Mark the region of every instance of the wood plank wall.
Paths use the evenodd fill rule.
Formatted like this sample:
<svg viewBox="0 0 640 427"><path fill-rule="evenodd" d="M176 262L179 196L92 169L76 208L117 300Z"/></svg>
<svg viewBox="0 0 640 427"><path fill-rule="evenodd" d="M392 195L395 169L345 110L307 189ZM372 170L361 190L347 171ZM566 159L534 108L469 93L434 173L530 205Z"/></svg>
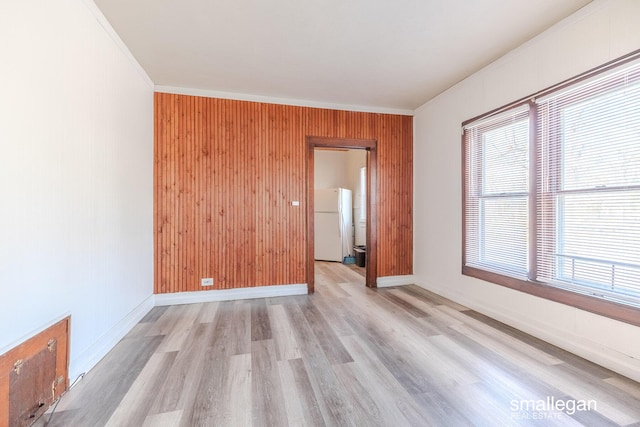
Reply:
<svg viewBox="0 0 640 427"><path fill-rule="evenodd" d="M378 277L413 274L412 183L413 124L410 116L342 111L160 93L155 93L155 134L154 175L155 293L162 293L300 283L306 282L305 250L306 204L306 136L377 139L379 159ZM214 287L201 287L200 278L214 277ZM293 200L300 201L300 207L290 206Z"/></svg>

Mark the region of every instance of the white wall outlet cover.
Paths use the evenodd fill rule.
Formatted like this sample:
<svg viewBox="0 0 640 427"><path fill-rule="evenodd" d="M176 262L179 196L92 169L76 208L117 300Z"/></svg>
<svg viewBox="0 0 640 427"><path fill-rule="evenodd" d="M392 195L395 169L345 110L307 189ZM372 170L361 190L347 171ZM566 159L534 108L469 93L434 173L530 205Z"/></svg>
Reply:
<svg viewBox="0 0 640 427"><path fill-rule="evenodd" d="M300 202L298 201L292 201L291 204L293 206L299 206L300 204Z"/></svg>
<svg viewBox="0 0 640 427"><path fill-rule="evenodd" d="M201 281L201 286L213 286L214 282L213 278L202 278Z"/></svg>

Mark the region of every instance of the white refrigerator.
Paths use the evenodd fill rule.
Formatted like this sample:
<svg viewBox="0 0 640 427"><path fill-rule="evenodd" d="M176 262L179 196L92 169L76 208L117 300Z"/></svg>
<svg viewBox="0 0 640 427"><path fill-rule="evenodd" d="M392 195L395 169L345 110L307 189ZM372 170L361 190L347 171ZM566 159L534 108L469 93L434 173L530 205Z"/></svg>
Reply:
<svg viewBox="0 0 640 427"><path fill-rule="evenodd" d="M344 257L351 254L353 246L352 205L352 190L341 188L331 189L314 189L314 255L316 260L333 261L342 262Z"/></svg>

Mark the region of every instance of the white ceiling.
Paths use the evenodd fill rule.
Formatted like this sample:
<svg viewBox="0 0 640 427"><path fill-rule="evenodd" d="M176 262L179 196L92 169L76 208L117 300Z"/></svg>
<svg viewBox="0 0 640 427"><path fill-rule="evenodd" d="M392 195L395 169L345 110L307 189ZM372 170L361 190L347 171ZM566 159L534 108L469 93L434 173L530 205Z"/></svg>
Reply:
<svg viewBox="0 0 640 427"><path fill-rule="evenodd" d="M370 108L412 110L587 4L591 0L134 0L94 0L97 5L156 85L282 98L323 103L365 106Z"/></svg>

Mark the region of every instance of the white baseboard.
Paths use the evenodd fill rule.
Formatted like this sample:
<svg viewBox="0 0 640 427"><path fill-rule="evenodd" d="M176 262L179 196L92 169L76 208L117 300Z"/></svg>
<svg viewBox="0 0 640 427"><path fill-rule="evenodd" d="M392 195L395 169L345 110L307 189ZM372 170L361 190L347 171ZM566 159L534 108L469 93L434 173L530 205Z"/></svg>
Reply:
<svg viewBox="0 0 640 427"><path fill-rule="evenodd" d="M307 284L293 284L289 285L279 285L229 289L223 290L218 290L156 294L155 297L155 305L160 306L209 302L273 297L297 295L305 295L308 293L307 288Z"/></svg>
<svg viewBox="0 0 640 427"><path fill-rule="evenodd" d="M416 284L428 290L450 299L469 308L538 338L636 381L640 381L640 360L634 358L576 335L567 330L562 330L545 323L534 317L525 315L504 307L496 308L471 299L455 292L430 285L418 280Z"/></svg>
<svg viewBox="0 0 640 427"><path fill-rule="evenodd" d="M82 372L87 372L97 364L154 306L155 306L155 295L150 295L140 304L93 344L79 355L70 361L69 370L69 377L70 381L74 381ZM72 319L72 328L73 326L73 317Z"/></svg>
<svg viewBox="0 0 640 427"><path fill-rule="evenodd" d="M415 284L416 282L416 277L413 275L401 275L397 276L390 276L378 277L376 281L378 289L379 288L397 286Z"/></svg>
<svg viewBox="0 0 640 427"><path fill-rule="evenodd" d="M279 285L248 288L240 288L234 289L176 293L151 295L147 298L86 350L72 360L69 367L69 379L73 382L82 372L88 372L155 306L159 306L205 302L260 298L296 295L304 295L308 293L306 284L293 284L291 285Z"/></svg>
<svg viewBox="0 0 640 427"><path fill-rule="evenodd" d="M484 307L477 310L486 315L527 333L547 342L595 363L636 381L640 381L640 361L616 351L573 334L565 330L558 330L531 318L523 319L517 313L509 312L504 314L490 308Z"/></svg>

